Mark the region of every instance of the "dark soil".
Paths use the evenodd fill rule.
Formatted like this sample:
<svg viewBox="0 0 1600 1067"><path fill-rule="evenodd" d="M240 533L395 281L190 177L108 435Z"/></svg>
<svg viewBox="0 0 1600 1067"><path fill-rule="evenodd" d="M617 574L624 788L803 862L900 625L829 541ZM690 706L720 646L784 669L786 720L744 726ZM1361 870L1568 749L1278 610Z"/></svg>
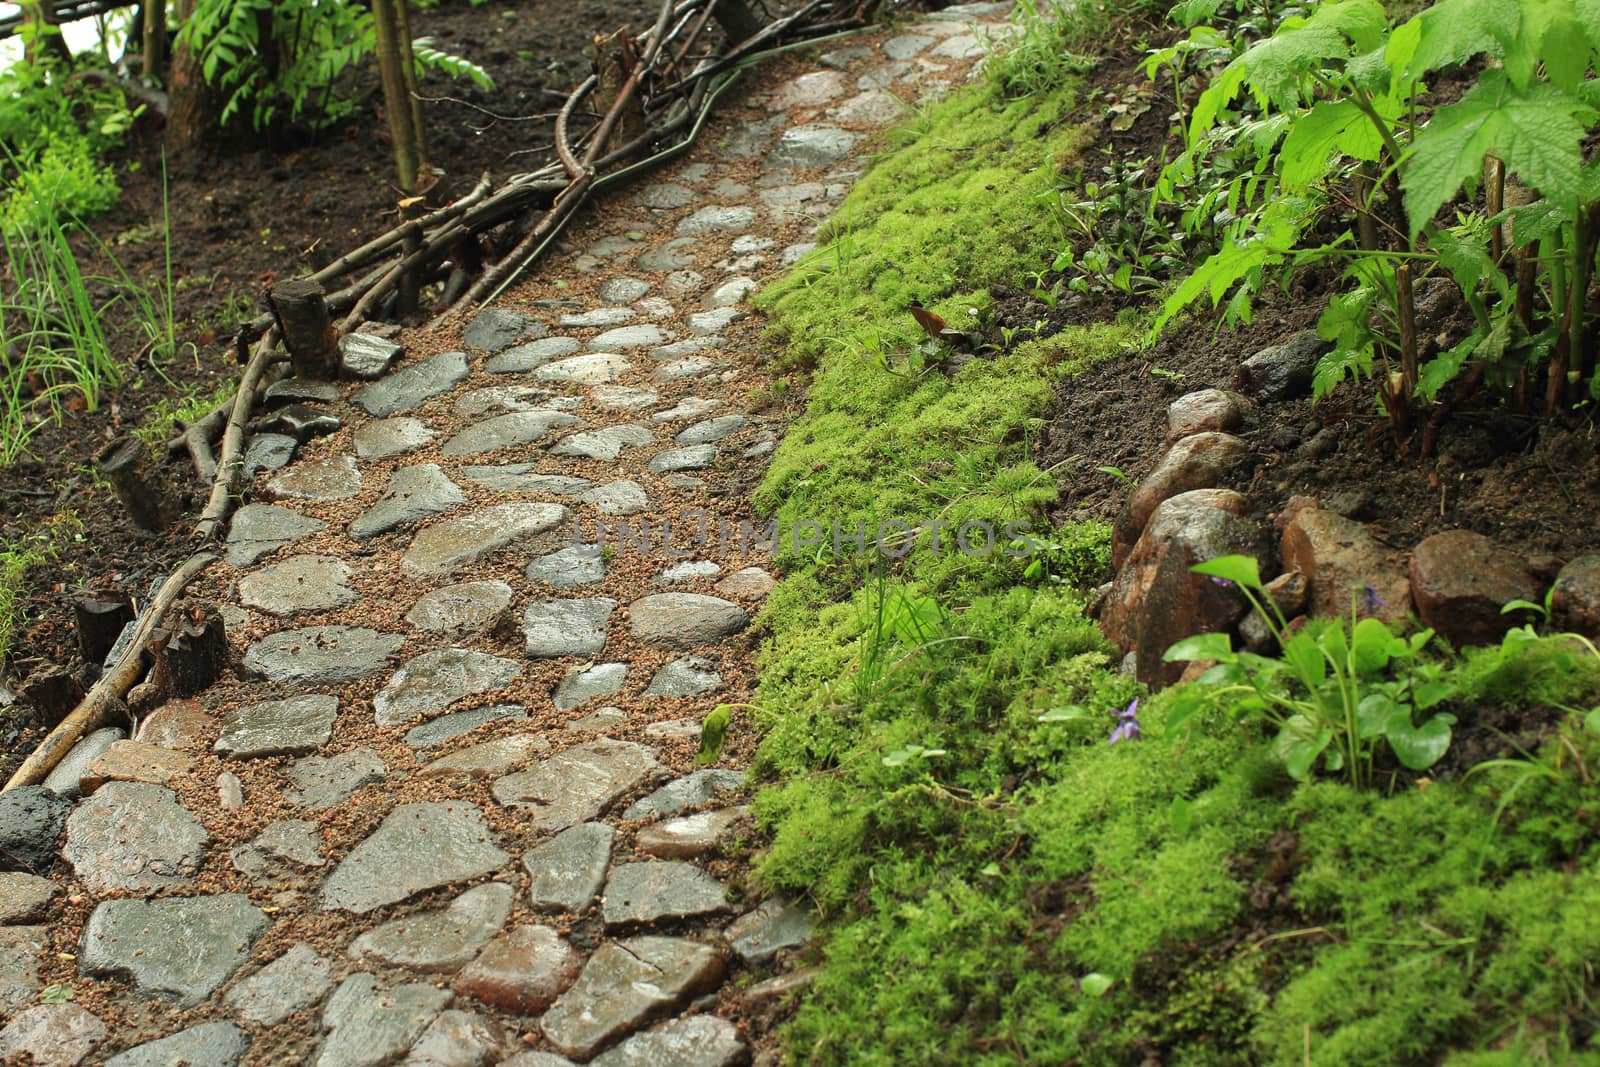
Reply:
<svg viewBox="0 0 1600 1067"><path fill-rule="evenodd" d="M78 658L71 623L71 597L78 588L121 590L141 601L154 581L190 552L189 522L181 521L165 535L144 534L128 525L122 508L86 469L110 439L145 424L160 404L190 394L209 395L236 382L238 371L230 338L238 323L257 314L260 295L272 281L316 269L395 224L397 192L376 72L362 71L349 87L359 106L352 116L325 130L277 132L270 140L246 135L230 144L168 161L166 195L171 227L171 258L184 354L157 367L139 355L142 339L127 312L113 308L104 324L129 381L110 391L97 412L72 412L61 426L43 428L30 440L31 455L0 475L0 545L63 511L74 511L89 533L47 564L29 569L9 664L0 664L0 686L15 685L43 664L59 664L92 681ZM656 0L572 0L563 4L510 0L475 6L467 0L444 0L436 9L415 13L414 31L487 68L498 88L491 94L435 73L423 83L431 157L447 170L449 186L463 192L486 170L500 180L544 164L553 109L589 72L593 36L627 26L637 33L654 19ZM164 271L161 130L140 127L114 165L122 194L115 208L92 223L95 234L133 275ZM0 692L0 780L37 741L41 724L6 711ZM205 491L185 455L161 468L191 511L203 501ZM87 274L111 272L89 239L76 241Z"/></svg>

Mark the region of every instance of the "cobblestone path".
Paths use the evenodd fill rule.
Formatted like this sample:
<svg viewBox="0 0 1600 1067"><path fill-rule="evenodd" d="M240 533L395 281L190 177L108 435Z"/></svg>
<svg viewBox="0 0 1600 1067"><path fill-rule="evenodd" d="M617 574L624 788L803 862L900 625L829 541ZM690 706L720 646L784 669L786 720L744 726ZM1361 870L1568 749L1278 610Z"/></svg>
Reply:
<svg viewBox="0 0 1600 1067"><path fill-rule="evenodd" d="M751 533L748 497L783 429L761 406L772 348L743 302L759 281L794 260L861 170L876 131L967 76L984 41L972 20L1003 30L997 4L955 9L750 76L745 106L730 109L680 165L602 205L570 232L563 253L459 330L434 326L348 344L369 382L279 383L251 450L252 490L199 593L223 604L237 669L196 699L168 702L145 718L134 740L108 729L78 747L48 784L0 796L0 841L14 870L0 878L0 1059L20 1063L372 1065L723 1065L749 1060L752 1021L807 978L791 965L813 921L795 902L761 898L747 881L752 828L742 770L753 745L739 718L719 765L695 769L702 717L718 703L747 701L753 689L751 621L775 579Z"/></svg>

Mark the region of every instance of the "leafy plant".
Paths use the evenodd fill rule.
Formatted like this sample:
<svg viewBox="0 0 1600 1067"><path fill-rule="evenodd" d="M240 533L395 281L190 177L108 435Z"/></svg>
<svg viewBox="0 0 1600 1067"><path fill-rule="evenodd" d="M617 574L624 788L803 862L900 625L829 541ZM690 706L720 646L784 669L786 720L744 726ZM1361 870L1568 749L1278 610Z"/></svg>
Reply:
<svg viewBox="0 0 1600 1067"><path fill-rule="evenodd" d="M1426 629L1405 638L1396 636L1382 620L1360 616L1353 602L1347 631L1344 620L1328 620L1288 634L1287 624L1261 583L1255 559L1230 555L1197 565L1190 570L1239 589L1271 630L1282 652L1277 658L1232 649L1228 634L1201 634L1175 643L1164 655L1165 661L1217 661L1169 710L1167 729L1176 729L1209 707L1227 708L1236 718L1263 718L1278 729L1274 749L1292 778L1307 781L1320 761L1325 770L1344 773L1358 787L1371 784L1373 758L1381 740L1408 769L1423 770L1437 762L1449 747L1454 716L1440 712L1428 713L1456 691L1439 666L1420 659L1434 632Z"/></svg>

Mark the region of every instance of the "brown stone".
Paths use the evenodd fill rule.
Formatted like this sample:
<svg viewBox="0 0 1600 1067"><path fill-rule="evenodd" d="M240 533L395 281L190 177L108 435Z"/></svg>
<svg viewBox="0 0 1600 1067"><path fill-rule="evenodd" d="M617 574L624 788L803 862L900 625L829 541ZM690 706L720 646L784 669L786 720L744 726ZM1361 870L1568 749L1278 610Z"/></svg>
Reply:
<svg viewBox="0 0 1600 1067"><path fill-rule="evenodd" d="M141 724L136 739L148 745L184 751L202 750L210 744L208 739L215 725L212 717L194 700L173 700L155 709Z"/></svg>
<svg viewBox="0 0 1600 1067"><path fill-rule="evenodd" d="M1169 406L1167 414L1167 445L1202 432L1232 432L1242 427L1247 401L1237 393L1211 388L1190 393L1180 397Z"/></svg>
<svg viewBox="0 0 1600 1067"><path fill-rule="evenodd" d="M500 1010L524 1015L541 1013L573 984L582 968L583 958L552 928L540 925L523 925L508 930L487 945L473 962L460 972L454 984L455 990Z"/></svg>
<svg viewBox="0 0 1600 1067"><path fill-rule="evenodd" d="M102 1021L78 1004L37 1004L18 1013L0 1033L0 1061L32 1063L39 1067L74 1067L85 1060L93 1049L105 1038L107 1030Z"/></svg>
<svg viewBox="0 0 1600 1067"><path fill-rule="evenodd" d="M1600 555L1590 554L1573 560L1561 569L1556 578L1551 604L1553 624L1559 629L1600 636Z"/></svg>
<svg viewBox="0 0 1600 1067"><path fill-rule="evenodd" d="M1264 585L1264 591L1269 599L1277 608L1283 619L1287 620L1301 614L1305 610L1309 589L1309 583L1304 574L1297 571L1290 571L1280 575Z"/></svg>
<svg viewBox="0 0 1600 1067"><path fill-rule="evenodd" d="M138 741L121 740L115 742L91 762L80 779L83 795L90 796L105 783L113 781L139 782L168 787L173 780L188 773L193 765L193 758L181 752Z"/></svg>
<svg viewBox="0 0 1600 1067"><path fill-rule="evenodd" d="M1358 522L1321 508L1305 507L1297 511L1282 533L1281 552L1284 569L1302 572L1308 580L1308 611L1315 616L1348 618L1354 600L1358 610L1386 621L1403 621L1411 608L1409 584L1403 565Z"/></svg>
<svg viewBox="0 0 1600 1067"><path fill-rule="evenodd" d="M1415 548L1410 565L1410 589L1420 620L1457 646L1495 643L1505 632L1525 619L1520 614L1501 614L1502 605L1516 599L1538 602L1542 593L1536 581L1523 569L1520 559L1484 535L1465 530L1453 530L1428 537Z"/></svg>
<svg viewBox="0 0 1600 1067"><path fill-rule="evenodd" d="M743 818L749 814L749 809L743 806L719 810L703 812L671 819L646 827L638 832L635 843L640 852L662 859L690 859L713 850Z"/></svg>
<svg viewBox="0 0 1600 1067"><path fill-rule="evenodd" d="M1269 572L1269 538L1249 517L1246 498L1230 490L1208 489L1179 494L1158 506L1115 581L1100 619L1103 632L1122 651L1136 651L1138 680L1155 687L1173 683L1183 674L1184 663L1162 663L1163 652L1179 639L1200 633L1229 631L1247 611L1247 602L1240 594L1190 570L1193 565L1225 555L1249 555L1263 562L1263 570Z"/></svg>
<svg viewBox="0 0 1600 1067"><path fill-rule="evenodd" d="M0 872L0 925L25 924L41 921L46 917L49 904L58 890L57 886L51 879L20 872Z"/></svg>
<svg viewBox="0 0 1600 1067"><path fill-rule="evenodd" d="M1206 432L1187 437L1174 444L1132 494L1115 526L1113 548L1113 567L1120 569L1158 506L1163 502L1182 493L1215 487L1219 482L1225 469L1248 454L1249 449L1243 440L1226 433Z"/></svg>

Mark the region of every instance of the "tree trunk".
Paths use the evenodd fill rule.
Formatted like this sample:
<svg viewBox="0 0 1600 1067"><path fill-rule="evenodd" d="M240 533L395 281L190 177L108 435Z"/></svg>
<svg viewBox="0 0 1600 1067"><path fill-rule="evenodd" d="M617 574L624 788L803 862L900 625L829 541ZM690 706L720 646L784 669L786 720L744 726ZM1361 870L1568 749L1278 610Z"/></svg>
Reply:
<svg viewBox="0 0 1600 1067"><path fill-rule="evenodd" d="M201 58L181 33L171 59L168 88L170 101L165 140L168 152L175 155L201 144L215 135L220 123L222 100L220 94L206 82L201 69ZM196 0L177 0L176 14L178 27L184 27L193 15Z"/></svg>
<svg viewBox="0 0 1600 1067"><path fill-rule="evenodd" d="M126 625L136 619L131 600L125 592L108 591L95 593L85 593L75 598L73 604L79 653L84 662L98 667L104 664Z"/></svg>
<svg viewBox="0 0 1600 1067"><path fill-rule="evenodd" d="M20 5L24 19L23 28L25 39L25 60L29 63L36 63L48 57L70 62L70 49L61 33L57 17L50 0L21 0Z"/></svg>
<svg viewBox="0 0 1600 1067"><path fill-rule="evenodd" d="M149 679L162 694L171 697L187 697L201 692L220 676L227 665L228 650L224 623L215 605L203 603L179 606L152 636L154 660Z"/></svg>
<svg viewBox="0 0 1600 1067"><path fill-rule="evenodd" d="M147 0L141 5L143 44L143 72L147 80L158 86L165 83L166 75L166 0Z"/></svg>
<svg viewBox="0 0 1600 1067"><path fill-rule="evenodd" d="M149 457L142 443L129 435L113 442L97 457L96 465L98 473L109 481L116 495L123 504L135 526L148 532L161 532L175 519L178 510L157 473L150 469Z"/></svg>
<svg viewBox="0 0 1600 1067"><path fill-rule="evenodd" d="M330 381L336 376L338 364L337 333L332 323L322 286L313 279L300 279L272 285L267 295L269 305L277 321L295 375L302 380Z"/></svg>
<svg viewBox="0 0 1600 1067"><path fill-rule="evenodd" d="M378 62L384 97L385 113L394 150L398 182L403 193L415 193L423 158L420 127L409 88L407 69L412 63L410 39L404 36L403 0L373 0L372 9L378 45Z"/></svg>

